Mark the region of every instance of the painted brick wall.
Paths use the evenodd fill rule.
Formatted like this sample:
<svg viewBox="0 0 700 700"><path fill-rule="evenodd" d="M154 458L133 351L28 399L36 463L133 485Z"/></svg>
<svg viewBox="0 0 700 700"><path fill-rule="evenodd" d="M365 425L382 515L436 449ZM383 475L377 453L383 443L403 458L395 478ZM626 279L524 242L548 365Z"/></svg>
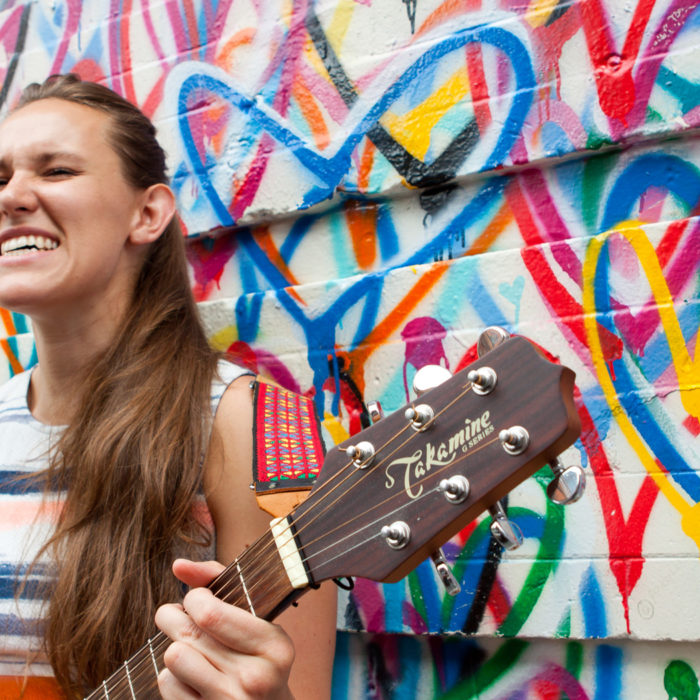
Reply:
<svg viewBox="0 0 700 700"><path fill-rule="evenodd" d="M546 468L510 494L507 508L526 536L523 548L505 554L491 540L485 519L466 527L445 549L463 586L457 598L446 597L427 563L396 585L358 580L353 592L341 594L334 698L698 699L700 619L700 372L696 351L700 257L700 146L694 129L700 121L700 13L697 0L484 1L474 0L122 0L0 2L0 99L7 108L27 82L68 70L103 81L151 114L170 153L170 168L188 238L193 285L214 345L231 350L286 386L314 395L336 441L358 431L365 403L377 399L390 411L407 402L412 375L423 364L438 363L455 370L472 358L480 330L495 323L529 338L576 371L576 399L584 433L563 458L585 467L589 486L583 500L567 509L547 503ZM3 312L5 374L15 372L35 361L25 319Z"/></svg>

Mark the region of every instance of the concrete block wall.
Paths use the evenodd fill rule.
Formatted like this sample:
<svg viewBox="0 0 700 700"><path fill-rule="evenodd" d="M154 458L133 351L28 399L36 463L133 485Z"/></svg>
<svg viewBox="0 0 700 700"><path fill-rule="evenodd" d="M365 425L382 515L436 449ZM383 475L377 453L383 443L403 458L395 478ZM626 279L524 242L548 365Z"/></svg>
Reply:
<svg viewBox="0 0 700 700"><path fill-rule="evenodd" d="M526 535L523 548L506 554L492 541L483 518L468 526L444 548L463 587L456 598L446 597L427 563L397 584L358 580L350 593L341 593L334 698L698 699L700 618L700 375L696 350L700 261L700 147L695 130L700 118L700 13L694 0L582 0L569 2L449 0L121 0L9 2L0 4L0 100L7 109L27 82L69 70L106 83L138 104L155 120L165 146L188 240L193 285L212 341L289 387L315 396L328 430L338 441L358 431L367 401L379 399L388 412L406 403L415 369L432 362L455 370L472 360L480 330L495 323L529 338L576 372L576 401L584 432L563 459L585 466L589 486L583 500L565 510L545 498L546 469L524 483L508 496L508 512ZM6 376L35 362L27 320L4 311L1 315Z"/></svg>

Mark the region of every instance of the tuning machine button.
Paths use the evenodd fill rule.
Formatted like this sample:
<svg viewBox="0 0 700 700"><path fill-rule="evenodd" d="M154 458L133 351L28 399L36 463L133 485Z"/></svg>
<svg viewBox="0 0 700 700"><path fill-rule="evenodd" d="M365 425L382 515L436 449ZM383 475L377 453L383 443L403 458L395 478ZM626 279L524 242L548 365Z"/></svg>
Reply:
<svg viewBox="0 0 700 700"><path fill-rule="evenodd" d="M482 357L509 338L510 334L503 328L499 326L490 326L483 331L480 335L477 342L477 351L478 357Z"/></svg>
<svg viewBox="0 0 700 700"><path fill-rule="evenodd" d="M443 479L439 482L438 489L442 491L447 501L453 504L459 504L463 502L468 498L470 491L470 485L468 479L464 476L459 474L448 478Z"/></svg>
<svg viewBox="0 0 700 700"><path fill-rule="evenodd" d="M392 549L402 549L410 542L410 527L403 521L397 521L389 525L382 526L380 533L387 543Z"/></svg>
<svg viewBox="0 0 700 700"><path fill-rule="evenodd" d="M585 474L582 468L576 465L565 468L558 457L548 463L554 474L554 477L548 485L546 490L549 498L553 503L560 505L567 505L576 502L583 494L585 490Z"/></svg>
<svg viewBox="0 0 700 700"><path fill-rule="evenodd" d="M414 406L410 406L406 409L404 414L406 419L410 422L412 428L417 431L425 431L430 425L434 418L434 412L432 408L426 404L421 404Z"/></svg>
<svg viewBox="0 0 700 700"><path fill-rule="evenodd" d="M356 467L362 469L367 467L373 460L375 453L374 445L367 441L360 441L355 445L351 445L346 448L346 453Z"/></svg>
<svg viewBox="0 0 700 700"><path fill-rule="evenodd" d="M369 401L367 404L367 410L371 423L374 424L376 423L384 417L383 411L380 402L376 401Z"/></svg>
<svg viewBox="0 0 700 700"><path fill-rule="evenodd" d="M433 365L426 365L417 370L413 380L412 387L417 397L418 396L442 384L453 376L450 371L441 365Z"/></svg>
<svg viewBox="0 0 700 700"><path fill-rule="evenodd" d="M511 455L518 455L524 452L529 445L529 434L524 427L515 425L510 428L501 430L498 437L505 451Z"/></svg>
<svg viewBox="0 0 700 700"><path fill-rule="evenodd" d="M501 503L497 502L495 505L489 508L489 512L492 517L492 522L490 526L490 530L492 535L497 542L506 549L510 551L519 548L523 541L523 536L519 526L508 518L504 509Z"/></svg>
<svg viewBox="0 0 700 700"><path fill-rule="evenodd" d="M472 384L472 388L474 392L480 395L486 395L492 392L497 383L497 377L496 373L492 368L484 366L476 370L470 370L467 374L467 378Z"/></svg>
<svg viewBox="0 0 700 700"><path fill-rule="evenodd" d="M450 569L445 558L442 548L439 548L429 556L435 567L437 573L445 589L446 593L451 596L455 596L461 591L461 587L458 581Z"/></svg>

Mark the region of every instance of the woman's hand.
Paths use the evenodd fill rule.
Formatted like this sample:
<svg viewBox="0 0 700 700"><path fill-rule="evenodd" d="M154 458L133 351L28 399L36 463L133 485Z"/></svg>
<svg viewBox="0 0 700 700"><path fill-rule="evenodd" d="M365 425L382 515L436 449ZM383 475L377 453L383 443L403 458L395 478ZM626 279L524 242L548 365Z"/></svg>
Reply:
<svg viewBox="0 0 700 700"><path fill-rule="evenodd" d="M164 657L165 669L159 674L158 683L162 697L171 700L198 698L217 700L229 698L245 699L289 700L292 696L287 683L294 656L294 647L289 637L279 626L262 620L241 609L219 600L208 589L202 588L225 568L217 562L196 563L179 558L173 565L174 574L184 583L192 588L185 597L182 605L171 604L160 607L156 614L156 624L173 642L166 651Z"/></svg>

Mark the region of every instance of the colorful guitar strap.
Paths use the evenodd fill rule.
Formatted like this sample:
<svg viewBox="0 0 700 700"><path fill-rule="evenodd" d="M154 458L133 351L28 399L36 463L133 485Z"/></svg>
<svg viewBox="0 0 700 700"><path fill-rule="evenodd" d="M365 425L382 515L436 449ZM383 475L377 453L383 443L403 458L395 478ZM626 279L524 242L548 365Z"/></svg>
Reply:
<svg viewBox="0 0 700 700"><path fill-rule="evenodd" d="M253 484L259 507L278 518L285 515L305 499L323 465L325 449L321 433L321 426L312 399L259 379L254 384L253 467Z"/></svg>

